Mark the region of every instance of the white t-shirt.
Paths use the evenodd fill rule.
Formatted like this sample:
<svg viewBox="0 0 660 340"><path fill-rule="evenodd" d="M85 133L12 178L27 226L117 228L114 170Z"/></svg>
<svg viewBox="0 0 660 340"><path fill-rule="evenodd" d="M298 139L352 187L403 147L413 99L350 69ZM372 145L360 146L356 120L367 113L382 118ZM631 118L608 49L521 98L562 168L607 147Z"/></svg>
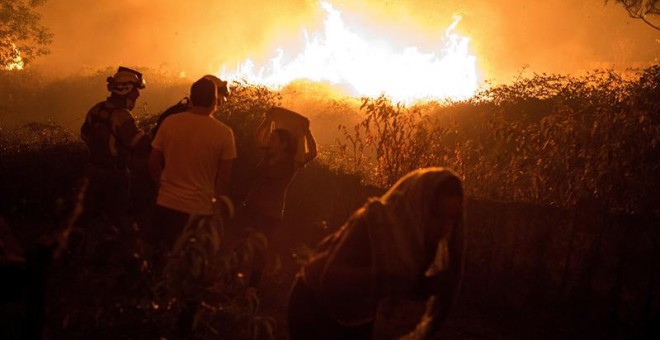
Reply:
<svg viewBox="0 0 660 340"><path fill-rule="evenodd" d="M160 178L160 187L156 203L161 206L191 214L212 214L212 200L214 196L215 180L216 173L220 160L231 160L237 156L233 132L230 127L212 117L186 112L182 112L171 116L164 120L152 143L152 147L163 152L164 162L164 168Z"/></svg>

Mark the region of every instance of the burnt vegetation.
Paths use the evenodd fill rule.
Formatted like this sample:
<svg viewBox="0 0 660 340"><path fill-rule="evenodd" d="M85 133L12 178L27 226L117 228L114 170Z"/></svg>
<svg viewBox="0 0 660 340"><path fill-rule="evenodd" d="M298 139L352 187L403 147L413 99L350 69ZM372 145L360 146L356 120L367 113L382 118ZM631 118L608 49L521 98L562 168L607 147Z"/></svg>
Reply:
<svg viewBox="0 0 660 340"><path fill-rule="evenodd" d="M544 232L543 237L564 239L569 253L552 264L534 264L524 267L548 280L543 285L532 284L533 290L558 291L561 302L584 311L603 311L587 322L566 326L565 331L600 335L599 322L617 321L606 335L644 334L658 317L658 268L639 269L640 291L637 300L620 298L633 285L618 277L627 274L620 266L612 269L616 287L604 292L597 284L600 259L623 256L634 263L660 251L658 223L660 188L660 67L656 65L646 69L628 72L626 77L612 71L595 71L583 76L537 74L484 90L467 100L423 103L404 107L383 97L355 99L320 99L307 106L313 132L321 136L318 161L303 170L292 185L285 221L292 231L287 241L300 260L306 249L335 228L370 194L378 193L406 173L419 167L439 165L453 168L464 178L466 193L476 210L468 210L468 224L478 228L470 245L479 246L484 236L476 219L495 206L521 205L578 221L583 210L597 210L596 220L618 216L626 244L607 253L607 246L598 246L608 231L561 228ZM266 241L259 237L239 238L226 211L219 211L214 221L193 221L177 241L175 256L166 268L173 280L160 281L152 277L142 256L139 241L119 237L101 223L73 219L82 207L76 196L84 193L83 169L88 158L77 132L87 108L106 96L102 85L108 70L90 71L48 82L27 69L20 72L0 71L0 212L25 254L44 245L44 240L63 249L47 272L45 328L51 338L142 338L143 334L171 337L167 330L189 297L205 300L196 320L196 338L265 338L285 335L283 310L263 307L259 298L270 292L253 290L244 283L252 256ZM239 156L234 166L233 199L239 203L247 192L257 159L252 135L267 109L282 102L282 94L263 87L239 82L232 85L232 96L216 115L234 129ZM144 131L151 131L159 112L186 95L188 83L162 70L145 71L149 83L134 112ZM134 203L135 230L148 220L150 192L135 177L134 194L143 201ZM94 262L96 253L122 247L132 249L134 262L119 266ZM467 265L467 293L478 290L479 275L520 275L494 268L479 271L479 258L473 258L473 266ZM630 254L629 244L641 227L647 235L648 253ZM538 227L510 214L506 217L519 236L534 233L517 229ZM522 256L541 257L558 249L551 244L532 248ZM482 294L478 303L503 306L502 301ZM531 310L541 302L512 304L521 310ZM585 265L576 269L573 260L583 260ZM546 277L554 270L560 278ZM557 296L537 293L549 299Z"/></svg>

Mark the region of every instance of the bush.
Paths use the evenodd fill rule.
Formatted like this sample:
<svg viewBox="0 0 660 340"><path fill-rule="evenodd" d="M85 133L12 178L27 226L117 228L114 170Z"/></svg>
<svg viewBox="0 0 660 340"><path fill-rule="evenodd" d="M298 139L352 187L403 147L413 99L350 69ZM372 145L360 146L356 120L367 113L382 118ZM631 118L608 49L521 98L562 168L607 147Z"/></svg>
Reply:
<svg viewBox="0 0 660 340"><path fill-rule="evenodd" d="M367 117L350 132L344 127L345 138L340 147L344 156L337 161L362 174L368 181L383 187L389 186L403 174L415 168L436 165L453 168L464 177L468 194L475 198L534 203L557 206L571 205L582 199L599 199L614 211L640 212L659 209L654 199L658 194L658 172L660 160L656 157L660 132L658 87L660 83L660 66L653 66L639 73L636 79L627 81L612 71L592 73L582 77L554 75L538 75L483 91L467 101L443 104L431 103L408 107L393 104L385 99L365 99L362 107Z"/></svg>

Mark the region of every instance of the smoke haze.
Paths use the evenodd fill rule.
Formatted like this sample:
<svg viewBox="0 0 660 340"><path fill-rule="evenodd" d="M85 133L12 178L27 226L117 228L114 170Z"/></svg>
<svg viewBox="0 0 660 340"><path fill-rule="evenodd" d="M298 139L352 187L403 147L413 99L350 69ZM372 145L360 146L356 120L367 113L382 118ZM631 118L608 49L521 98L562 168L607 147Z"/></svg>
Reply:
<svg viewBox="0 0 660 340"><path fill-rule="evenodd" d="M163 69L195 77L207 73L218 73L222 66L230 68L248 57L258 60L265 60L274 56L277 47L299 51L303 41L303 29L312 32L321 30L325 14L316 0L256 1L251 2L207 0L184 1L172 0L97 0L92 2L81 0L49 0L40 10L43 16L43 23L56 35L49 55L36 60L34 66L50 75L59 76L78 72L82 69L97 69L120 64ZM483 79L507 82L525 66L534 72L573 73L599 68L644 67L657 62L660 55L660 34L639 20L630 19L622 7L611 2L607 5L601 0L572 1L464 0L419 0L359 1L335 0L330 3L342 13L346 26L368 26L366 34L377 36L385 34L400 43L434 50L456 14L463 16L455 31L472 39L470 45Z"/></svg>

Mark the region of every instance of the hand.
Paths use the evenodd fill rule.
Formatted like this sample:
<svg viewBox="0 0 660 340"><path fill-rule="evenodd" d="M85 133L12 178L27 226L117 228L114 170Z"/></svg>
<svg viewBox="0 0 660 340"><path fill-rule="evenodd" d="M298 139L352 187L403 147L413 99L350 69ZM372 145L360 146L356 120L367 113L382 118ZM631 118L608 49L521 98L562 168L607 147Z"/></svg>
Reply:
<svg viewBox="0 0 660 340"><path fill-rule="evenodd" d="M230 219L234 217L235 212L235 208L233 203L228 196L223 195L217 198L214 198L213 203L213 209L215 213L225 219Z"/></svg>
<svg viewBox="0 0 660 340"><path fill-rule="evenodd" d="M411 340L430 339L430 330L429 323L424 320L422 320L416 327L414 330L406 334L399 338L399 340Z"/></svg>

